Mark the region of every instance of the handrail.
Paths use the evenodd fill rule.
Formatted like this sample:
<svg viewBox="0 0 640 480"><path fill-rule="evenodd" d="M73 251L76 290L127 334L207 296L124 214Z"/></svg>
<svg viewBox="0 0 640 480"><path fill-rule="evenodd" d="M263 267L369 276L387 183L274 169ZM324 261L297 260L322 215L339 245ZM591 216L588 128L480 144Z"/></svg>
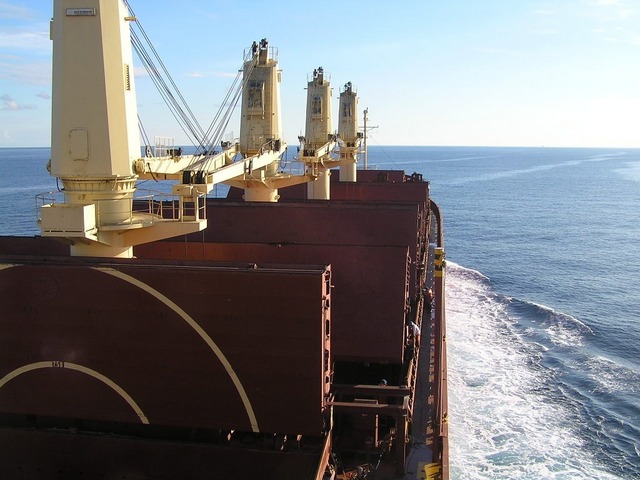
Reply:
<svg viewBox="0 0 640 480"><path fill-rule="evenodd" d="M167 221L186 221L195 218L206 219L206 195L201 193L197 197L197 206L195 202L181 201L179 195L138 189L134 198L95 200L89 203L96 205L96 226L101 227L128 226L141 222L141 217L145 217L146 223L151 223L162 220ZM45 192L35 195L36 218L38 223L42 220L41 215L41 208L47 205L65 204L64 192ZM132 212L126 219L115 222L110 222L101 217L101 210L113 214L113 208L108 207L124 201L128 203L124 210ZM184 213L188 208L189 214Z"/></svg>

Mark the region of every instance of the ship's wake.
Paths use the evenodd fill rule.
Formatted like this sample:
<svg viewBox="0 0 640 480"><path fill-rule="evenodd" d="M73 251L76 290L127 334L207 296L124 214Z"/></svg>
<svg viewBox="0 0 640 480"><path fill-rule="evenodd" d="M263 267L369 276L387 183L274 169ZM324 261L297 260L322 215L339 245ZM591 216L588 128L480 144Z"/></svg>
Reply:
<svg viewBox="0 0 640 480"><path fill-rule="evenodd" d="M628 431L610 434L605 424L607 412L594 407L590 394L575 386L576 357L568 349L584 348L594 334L589 327L576 318L545 306L501 295L496 292L489 278L479 272L462 267L449 261L447 277L447 339L449 355L449 393L451 458L452 478L461 479L495 478L524 479L557 478L570 479L606 479L623 478L640 473L640 468L632 450L639 448L631 438L638 433ZM610 371L594 388L613 388L618 381L618 367L595 355L585 354L586 376L595 375L596 371ZM603 464L610 465L612 459L619 465L621 478L602 469ZM628 371L626 380L640 380Z"/></svg>

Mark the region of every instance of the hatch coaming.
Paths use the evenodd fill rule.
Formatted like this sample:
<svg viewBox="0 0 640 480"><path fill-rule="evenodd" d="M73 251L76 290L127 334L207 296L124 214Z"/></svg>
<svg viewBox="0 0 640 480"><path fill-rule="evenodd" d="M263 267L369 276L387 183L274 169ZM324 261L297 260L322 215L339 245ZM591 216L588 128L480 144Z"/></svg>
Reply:
<svg viewBox="0 0 640 480"><path fill-rule="evenodd" d="M330 269L326 267L285 269L281 268L215 267L210 264L171 265L164 262L142 261L126 264L13 263L0 271L0 306L8 314L1 319L0 413L4 413L171 426L322 435L326 428L326 409L331 363L329 335L330 323ZM32 391L48 391L47 398L31 395ZM281 373L286 364L287 376Z"/></svg>

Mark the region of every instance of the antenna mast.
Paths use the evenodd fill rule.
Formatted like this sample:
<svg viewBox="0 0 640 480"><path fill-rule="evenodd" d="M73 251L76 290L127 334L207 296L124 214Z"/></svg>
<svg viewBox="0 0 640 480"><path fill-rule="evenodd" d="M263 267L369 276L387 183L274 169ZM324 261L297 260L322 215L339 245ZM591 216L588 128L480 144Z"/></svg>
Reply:
<svg viewBox="0 0 640 480"><path fill-rule="evenodd" d="M367 138L367 134L368 130L378 128L378 126L373 126L367 127L368 115L368 108L366 108L363 113L364 118L363 125L363 169L366 170L368 169L368 161Z"/></svg>

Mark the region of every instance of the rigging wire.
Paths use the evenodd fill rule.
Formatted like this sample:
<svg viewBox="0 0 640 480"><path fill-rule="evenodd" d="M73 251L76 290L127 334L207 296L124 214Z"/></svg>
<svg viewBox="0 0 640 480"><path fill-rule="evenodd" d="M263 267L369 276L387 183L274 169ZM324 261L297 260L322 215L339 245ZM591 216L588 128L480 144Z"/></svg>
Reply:
<svg viewBox="0 0 640 480"><path fill-rule="evenodd" d="M229 98L233 95L233 99L237 94L239 76L242 76L240 71L236 76L232 85L228 91L218 111L214 117L205 135L205 144L200 146L206 150L202 153L208 153L205 147L211 147L218 144L218 134L220 130L224 131L226 126L221 128L221 123L220 118L226 118L231 116L233 109L232 103L229 103ZM225 112L225 106L227 107Z"/></svg>
<svg viewBox="0 0 640 480"><path fill-rule="evenodd" d="M200 142L202 135L200 126L195 122L189 118L165 81L159 72L152 59L148 54L136 33L132 31L132 44L155 86L171 112L183 131L194 145Z"/></svg>
<svg viewBox="0 0 640 480"><path fill-rule="evenodd" d="M138 124L140 133L146 147L149 147L151 144L148 136L145 129L144 128L142 121L138 113Z"/></svg>
<svg viewBox="0 0 640 480"><path fill-rule="evenodd" d="M245 64L250 60L250 55L254 55L253 60L249 65L246 74L243 73L244 68L238 72L219 109L211 123L208 129L205 137L208 147L219 144L226 129L243 91L257 63L257 56L251 53L244 56L243 64Z"/></svg>
<svg viewBox="0 0 640 480"><path fill-rule="evenodd" d="M386 158L389 163L390 162L392 166L400 168L400 164L396 161L396 157L395 157L388 152L384 146L380 145L374 135L368 134L368 137L367 137L369 141L373 140L373 142L375 145L379 150Z"/></svg>
<svg viewBox="0 0 640 480"><path fill-rule="evenodd" d="M221 141L249 79L258 62L259 54L256 42L252 47L243 57L243 69L239 70L220 107L205 133L170 74L140 22L136 20L130 26L131 42L135 51L175 120L196 149L196 155L208 156ZM150 145L148 137L139 118L140 131L145 142ZM128 0L123 0L131 16L136 18ZM202 158L192 163L191 167L205 163L207 159ZM140 32L141 36L134 29L134 23Z"/></svg>
<svg viewBox="0 0 640 480"><path fill-rule="evenodd" d="M165 65L139 21L132 22L131 29L132 44L135 50L160 93L183 130L191 140L194 145L203 143L205 135L203 130L179 89L173 80ZM135 14L128 1L129 0L123 0L131 16L135 18ZM140 38L132 25L135 24L144 38L145 42ZM157 60L160 69L154 64L153 57ZM146 42L153 56L149 53L145 47ZM161 69L168 81L167 83L160 72Z"/></svg>

